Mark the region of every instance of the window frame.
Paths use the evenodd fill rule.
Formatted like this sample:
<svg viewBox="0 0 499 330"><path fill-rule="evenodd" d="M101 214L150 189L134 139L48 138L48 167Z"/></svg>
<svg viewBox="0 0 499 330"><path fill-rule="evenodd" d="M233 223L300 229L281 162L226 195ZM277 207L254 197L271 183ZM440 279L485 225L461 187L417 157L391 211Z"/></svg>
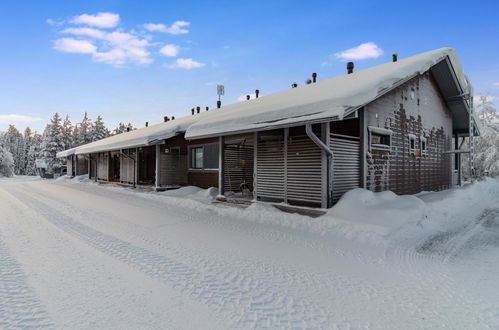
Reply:
<svg viewBox="0 0 499 330"><path fill-rule="evenodd" d="M391 151L392 143L392 137L393 131L391 130L372 126L368 126L368 140L369 150L375 149L378 150ZM380 136L381 138L385 137L384 138L388 139L388 143L384 143L376 144L372 143L372 140L373 136Z"/></svg>
<svg viewBox="0 0 499 330"><path fill-rule="evenodd" d="M218 167L214 168L209 168L205 167L206 161L206 156L205 152L206 150L206 146L213 145L219 146L219 142L212 142L214 143L209 143L193 145L188 146L188 170L191 171L219 171L220 164L219 155L218 155L217 159ZM193 167L193 150L197 150L195 149L201 149L203 153L202 160L202 167Z"/></svg>
<svg viewBox="0 0 499 330"><path fill-rule="evenodd" d="M416 142L417 140L416 135L412 134L408 134L408 146L409 154L415 156L416 154Z"/></svg>
<svg viewBox="0 0 499 330"><path fill-rule="evenodd" d="M427 138L423 136L420 136L420 142L421 156L425 157L428 156L428 145ZM423 149L423 145L424 143L424 147Z"/></svg>

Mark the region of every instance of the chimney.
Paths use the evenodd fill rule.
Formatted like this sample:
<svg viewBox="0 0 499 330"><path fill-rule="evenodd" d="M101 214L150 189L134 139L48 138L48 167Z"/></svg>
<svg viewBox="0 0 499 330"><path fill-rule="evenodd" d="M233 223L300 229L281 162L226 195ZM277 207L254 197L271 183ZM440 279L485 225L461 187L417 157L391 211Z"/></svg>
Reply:
<svg viewBox="0 0 499 330"><path fill-rule="evenodd" d="M397 53L393 53L392 56L392 60L393 62L397 62L398 58L398 54Z"/></svg>
<svg viewBox="0 0 499 330"><path fill-rule="evenodd" d="M217 108L221 108L221 102L219 99L217 102Z"/></svg>
<svg viewBox="0 0 499 330"><path fill-rule="evenodd" d="M293 82L291 85L292 88L295 88L299 85L295 82Z"/></svg>
<svg viewBox="0 0 499 330"><path fill-rule="evenodd" d="M353 73L354 65L354 63L352 62L348 62L347 65L347 73L349 74Z"/></svg>
<svg viewBox="0 0 499 330"><path fill-rule="evenodd" d="M164 116L164 122L168 122L169 120L168 116Z"/></svg>
<svg viewBox="0 0 499 330"><path fill-rule="evenodd" d="M129 125L126 129L127 132L130 132L130 128Z"/></svg>
<svg viewBox="0 0 499 330"><path fill-rule="evenodd" d="M207 105L205 108L206 111L209 111L209 107Z"/></svg>
<svg viewBox="0 0 499 330"><path fill-rule="evenodd" d="M175 117L173 116L172 115L171 120L175 120Z"/></svg>
<svg viewBox="0 0 499 330"><path fill-rule="evenodd" d="M246 95L246 99L249 100L250 100L250 95Z"/></svg>
<svg viewBox="0 0 499 330"><path fill-rule="evenodd" d="M145 127L148 127L148 122L146 122L145 125Z"/></svg>
<svg viewBox="0 0 499 330"><path fill-rule="evenodd" d="M314 72L313 74L312 72L312 82L315 83L316 83L317 75L318 74Z"/></svg>
<svg viewBox="0 0 499 330"><path fill-rule="evenodd" d="M200 107L199 106L196 108L198 114L199 112L200 114Z"/></svg>
<svg viewBox="0 0 499 330"><path fill-rule="evenodd" d="M195 112L195 109L193 108L191 110L193 116Z"/></svg>
<svg viewBox="0 0 499 330"><path fill-rule="evenodd" d="M255 97L258 98L259 96L259 89L256 89L255 92Z"/></svg>

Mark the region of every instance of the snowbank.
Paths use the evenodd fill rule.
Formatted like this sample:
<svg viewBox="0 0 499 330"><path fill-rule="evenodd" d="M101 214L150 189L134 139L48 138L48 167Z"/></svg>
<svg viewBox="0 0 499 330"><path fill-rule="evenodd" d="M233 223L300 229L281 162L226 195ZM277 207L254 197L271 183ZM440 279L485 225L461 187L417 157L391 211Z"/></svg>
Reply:
<svg viewBox="0 0 499 330"><path fill-rule="evenodd" d="M246 208L213 203L218 193L217 188L203 189L196 187L186 187L159 193L150 192L146 193L133 190L114 187L125 193L140 194L145 197L163 203L178 207L212 213L242 221L249 221L270 226L296 230L328 237L339 237L365 244L385 246L400 233L407 232L441 230L437 228L460 225L454 219L476 219L485 208L496 205L499 209L499 178L488 178L463 187L439 192L423 193L416 195L397 195L389 191L375 193L364 189L355 189L345 194L339 202L324 215L315 219L303 215L286 213L279 210L267 203L254 203ZM82 182L93 183L84 178ZM107 190L111 186L103 185Z"/></svg>

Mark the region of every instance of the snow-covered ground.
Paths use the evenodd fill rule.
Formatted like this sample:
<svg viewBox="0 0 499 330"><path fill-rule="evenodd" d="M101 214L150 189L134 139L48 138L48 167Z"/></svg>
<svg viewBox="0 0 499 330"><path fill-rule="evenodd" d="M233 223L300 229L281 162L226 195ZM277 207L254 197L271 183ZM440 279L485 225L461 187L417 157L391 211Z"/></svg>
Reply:
<svg viewBox="0 0 499 330"><path fill-rule="evenodd" d="M385 329L458 328L499 328L499 179L489 179L455 190L411 196L397 196L388 192L375 194L359 189L351 192L323 217L315 218L281 212L269 205L255 204L247 208L210 203L217 192L190 187L163 193L151 193L91 183L81 178L49 180L19 177L11 179L0 179L0 328L24 328L29 327L71 329L117 328L121 329L266 328L362 328Z"/></svg>

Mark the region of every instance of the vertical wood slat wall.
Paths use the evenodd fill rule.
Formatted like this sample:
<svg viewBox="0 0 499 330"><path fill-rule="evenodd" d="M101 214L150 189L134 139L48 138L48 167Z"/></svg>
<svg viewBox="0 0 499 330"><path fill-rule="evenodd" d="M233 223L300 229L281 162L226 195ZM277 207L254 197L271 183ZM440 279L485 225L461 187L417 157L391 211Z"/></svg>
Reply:
<svg viewBox="0 0 499 330"><path fill-rule="evenodd" d="M270 201L284 201L293 204L307 205L312 204L316 206L322 203L322 179L321 171L322 165L321 161L322 157L321 149L307 136L302 134L296 135L292 134L286 141L283 129L269 132L260 132L257 144L257 162L256 166L257 186L257 198Z"/></svg>
<svg viewBox="0 0 499 330"><path fill-rule="evenodd" d="M102 152L104 153L98 153L97 156L97 178L100 180L108 180L108 162L109 158L107 152Z"/></svg>
<svg viewBox="0 0 499 330"><path fill-rule="evenodd" d="M253 191L254 151L252 146L241 144L224 144L224 186L225 192L241 192L241 185L246 184L250 191Z"/></svg>
<svg viewBox="0 0 499 330"><path fill-rule="evenodd" d="M287 152L287 198L290 203L309 203L321 205L322 200L322 150L306 135L301 135L293 136L288 137Z"/></svg>
<svg viewBox="0 0 499 330"><path fill-rule="evenodd" d="M331 147L334 155L333 158L333 203L335 203L349 190L360 187L361 183L361 158L360 141L359 137L353 137L339 136L334 133L330 135Z"/></svg>
<svg viewBox="0 0 499 330"><path fill-rule="evenodd" d="M134 161L128 157L121 155L120 162L120 182L125 183L133 184L134 178ZM127 150L123 150L123 153L130 156L130 157L135 158L135 149L125 149Z"/></svg>
<svg viewBox="0 0 499 330"><path fill-rule="evenodd" d="M257 149L257 156L256 171L258 188L257 186L257 198L265 200L270 200L281 201L285 200L285 193L284 189L285 179L284 160L285 162L284 151L284 130L277 130L275 131L264 132L258 134Z"/></svg>

